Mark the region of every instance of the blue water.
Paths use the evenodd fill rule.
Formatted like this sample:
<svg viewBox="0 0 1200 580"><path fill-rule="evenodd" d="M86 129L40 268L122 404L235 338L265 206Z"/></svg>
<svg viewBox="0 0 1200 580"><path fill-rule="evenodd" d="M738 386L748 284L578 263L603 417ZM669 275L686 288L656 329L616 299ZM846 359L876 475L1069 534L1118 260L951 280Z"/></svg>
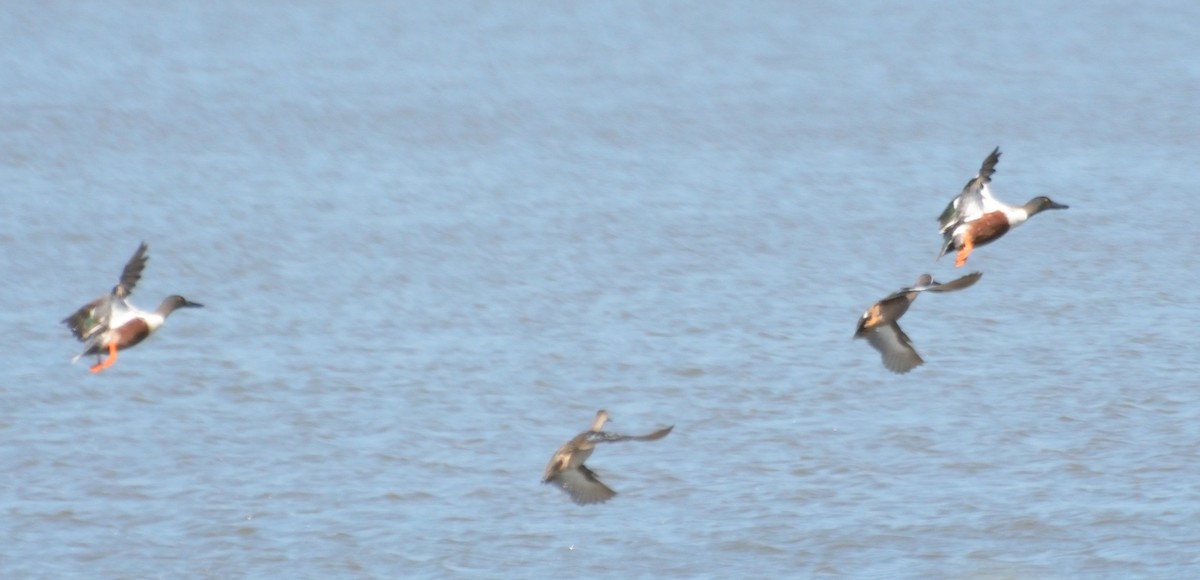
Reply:
<svg viewBox="0 0 1200 580"><path fill-rule="evenodd" d="M14 3L0 17L0 253L9 337L0 377L0 577L773 577L968 578L1191 577L1200 569L1200 408L1194 330L1200 311L1193 194L1200 120L1199 6L1114 3L489 3L147 3L116 1L85 4ZM936 217L997 144L1004 152L992 188L1006 202L1047 194L1072 208L1040 215L969 259L985 277L968 291L921 297L902 322L927 364L902 377L887 373L867 344L849 339L864 308L927 270L944 280L957 275L949 259L937 263ZM152 258L133 300L144 308L175 292L207 306L174 314L165 329L97 376L68 361L80 348L57 321L110 286L142 239ZM588 425L598 407L613 413L612 430L636 434L675 424L666 440L601 447L588 462L620 495L606 505L579 507L538 479L553 450Z"/></svg>

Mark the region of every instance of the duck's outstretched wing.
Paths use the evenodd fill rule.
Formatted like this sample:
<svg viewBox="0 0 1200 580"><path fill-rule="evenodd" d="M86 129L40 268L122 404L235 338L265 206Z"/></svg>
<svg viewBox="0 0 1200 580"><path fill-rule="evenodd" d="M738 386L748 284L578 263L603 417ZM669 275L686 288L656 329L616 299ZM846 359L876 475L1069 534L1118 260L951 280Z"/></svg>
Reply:
<svg viewBox="0 0 1200 580"><path fill-rule="evenodd" d="M894 323L877 325L865 334L870 345L881 353L884 366L890 371L900 374L907 373L924 362L913 346L911 340L901 329L898 324Z"/></svg>
<svg viewBox="0 0 1200 580"><path fill-rule="evenodd" d="M119 298L127 298L132 292L137 283L140 279L148 259L148 245L143 241L125 266L119 281L112 291L113 295Z"/></svg>
<svg viewBox="0 0 1200 580"><path fill-rule="evenodd" d="M107 328L112 316L114 298L112 294L108 294L91 301L61 321L66 324L77 340L86 342L99 334L102 329Z"/></svg>
<svg viewBox="0 0 1200 580"><path fill-rule="evenodd" d="M592 433L589 439L592 443L608 442L631 441L653 441L661 439L668 435L673 429L672 425L649 434L638 436L625 435L605 432L596 432Z"/></svg>
<svg viewBox="0 0 1200 580"><path fill-rule="evenodd" d="M103 295L86 304L63 320L78 340L87 341L91 339L101 330L109 327L114 308L125 305L124 300L129 296L140 279L148 258L148 245L143 241L124 267L120 278L109 294Z"/></svg>
<svg viewBox="0 0 1200 580"><path fill-rule="evenodd" d="M968 182L959 195L952 199L939 217L940 232L944 234L951 232L957 225L977 218L985 213L996 210L999 205L992 195L988 186L995 171L995 167L1000 156L998 146L984 161L978 174Z"/></svg>
<svg viewBox="0 0 1200 580"><path fill-rule="evenodd" d="M982 272L973 272L946 283L933 282L929 285L917 291L943 292L949 292L961 290L969 287L975 284L982 276Z"/></svg>
<svg viewBox="0 0 1200 580"><path fill-rule="evenodd" d="M584 505L604 502L615 496L617 493L600 481L594 472L581 464L575 468L562 471L544 482L551 484L564 490L576 504Z"/></svg>

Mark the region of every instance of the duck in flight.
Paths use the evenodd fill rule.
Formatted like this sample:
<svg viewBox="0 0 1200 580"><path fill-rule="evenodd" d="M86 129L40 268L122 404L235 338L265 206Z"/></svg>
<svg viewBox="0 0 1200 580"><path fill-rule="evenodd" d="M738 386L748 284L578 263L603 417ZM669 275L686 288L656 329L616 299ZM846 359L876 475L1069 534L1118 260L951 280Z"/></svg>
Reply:
<svg viewBox="0 0 1200 580"><path fill-rule="evenodd" d="M962 267L974 248L996 240L1034 215L1048 209L1066 209L1070 206L1055 202L1048 197L1039 196L1020 206L1011 206L995 199L988 186L1000 156L998 146L984 161L979 172L947 206L939 218L940 228L944 240L939 259L951 249L957 250L955 266Z"/></svg>
<svg viewBox="0 0 1200 580"><path fill-rule="evenodd" d="M655 441L663 438L672 431L673 425L646 435L638 436L631 436L605 432L601 430L610 417L606 410L599 410L589 431L582 432L557 450L545 469L542 482L560 487L578 504L582 505L605 502L617 494L599 480L595 473L583 464L591 456L596 444L623 441Z"/></svg>
<svg viewBox="0 0 1200 580"><path fill-rule="evenodd" d="M979 272L974 272L947 283L936 283L929 274L920 275L914 286L902 289L884 298L869 308L859 319L854 338L866 338L869 344L881 353L884 366L891 371L898 374L906 373L924 362L914 348L910 339L897 324L921 291L946 292L961 290L975 284L983 274Z"/></svg>
<svg viewBox="0 0 1200 580"><path fill-rule="evenodd" d="M77 339L85 344L85 349L71 361L77 362L81 357L95 355L98 363L89 368L94 374L110 367L117 361L117 351L135 346L159 329L170 314L178 308L203 306L178 295L166 297L156 310L151 312L140 310L129 303L128 298L139 280L148 259L148 246L143 242L125 266L119 282L110 293L101 296L85 305L62 321L67 325ZM108 358L100 360L106 352Z"/></svg>

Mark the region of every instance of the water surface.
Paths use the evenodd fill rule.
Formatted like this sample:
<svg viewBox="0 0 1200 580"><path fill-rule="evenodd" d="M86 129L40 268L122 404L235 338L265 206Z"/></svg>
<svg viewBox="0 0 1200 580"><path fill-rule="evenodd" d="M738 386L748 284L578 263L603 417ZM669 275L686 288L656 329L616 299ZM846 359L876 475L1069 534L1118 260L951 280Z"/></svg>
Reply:
<svg viewBox="0 0 1200 580"><path fill-rule="evenodd" d="M390 4L116 2L11 6L0 22L0 170L5 192L0 255L10 306L0 317L11 335L0 374L0 573L6 577L698 577L1188 577L1199 565L1200 408L1195 381L1196 234L1184 212L1193 207L1200 68L1194 31L1200 8L1117 4L807 3ZM903 377L887 373L869 346L849 339L864 308L927 270L944 279L957 275L937 254L936 216L997 144L1004 150L993 190L1012 203L1045 193L1072 207L1034 219L968 262L986 276L967 292L921 297L903 322L928 364ZM134 300L145 308L176 292L208 306L175 314L166 329L98 376L67 363L78 347L57 320L110 286L141 239L152 257ZM605 407L625 433L676 425L666 440L601 448L589 463L621 494L605 506L579 507L537 480L551 453Z"/></svg>

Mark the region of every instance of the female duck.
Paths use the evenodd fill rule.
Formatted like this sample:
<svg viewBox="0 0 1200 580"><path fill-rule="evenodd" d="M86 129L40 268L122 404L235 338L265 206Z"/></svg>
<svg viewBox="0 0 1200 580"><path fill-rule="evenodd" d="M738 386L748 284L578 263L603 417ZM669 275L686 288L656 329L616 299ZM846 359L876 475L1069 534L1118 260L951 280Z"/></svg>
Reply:
<svg viewBox="0 0 1200 580"><path fill-rule="evenodd" d="M898 321L907 311L920 292L926 291L937 292L946 292L964 289L976 283L983 274L979 272L975 272L946 283L935 282L929 274L921 275L914 286L902 289L882 299L867 310L859 319L854 338L866 338L869 344L881 353L884 366L894 373L903 374L920 365L924 362L913 346L911 340L898 325Z"/></svg>
<svg viewBox="0 0 1200 580"><path fill-rule="evenodd" d="M581 433L558 449L545 469L542 482L546 484L552 483L565 491L577 503L581 505L604 502L615 496L616 492L609 488L599 480L595 473L584 465L598 443L625 441L652 441L661 439L671 432L673 425L644 436L630 436L600 431L609 417L606 410L599 410L589 431Z"/></svg>

